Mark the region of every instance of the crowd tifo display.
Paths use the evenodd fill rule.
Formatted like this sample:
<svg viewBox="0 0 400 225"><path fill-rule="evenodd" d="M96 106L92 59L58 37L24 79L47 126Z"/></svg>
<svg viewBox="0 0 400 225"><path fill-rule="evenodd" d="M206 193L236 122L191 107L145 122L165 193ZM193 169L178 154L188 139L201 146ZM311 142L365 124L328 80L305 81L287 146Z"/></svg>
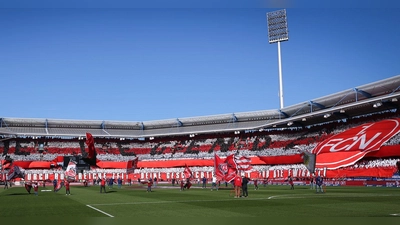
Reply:
<svg viewBox="0 0 400 225"><path fill-rule="evenodd" d="M29 138L19 138L0 142L0 152L4 158L1 162L2 167L1 180L21 180L25 181L63 179L72 181L95 180L99 178L108 177L136 180L156 177L160 180L185 179L190 169L190 179L211 178L215 173L219 180L230 181L234 177L236 172L245 173L252 179L284 179L289 176L299 180L306 179L314 175L320 175L324 177L338 180L343 178L362 177L389 178L394 176L398 171L400 155L400 117L383 114L378 117L367 117L301 129L273 130L260 131L238 134L206 134L188 138L178 136L151 140L129 140L94 138L90 133L86 133L86 140L53 138L44 140L37 140Z"/></svg>

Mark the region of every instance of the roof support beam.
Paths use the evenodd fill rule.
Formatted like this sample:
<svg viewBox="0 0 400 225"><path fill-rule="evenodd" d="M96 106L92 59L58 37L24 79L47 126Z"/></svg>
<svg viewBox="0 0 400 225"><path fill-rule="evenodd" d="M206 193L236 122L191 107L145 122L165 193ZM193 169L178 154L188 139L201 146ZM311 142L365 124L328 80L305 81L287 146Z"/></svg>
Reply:
<svg viewBox="0 0 400 225"><path fill-rule="evenodd" d="M281 115L284 115L285 118L289 118L290 116L286 113L280 110L278 110Z"/></svg>
<svg viewBox="0 0 400 225"><path fill-rule="evenodd" d="M233 112L232 117L232 122L237 122L238 120L235 114Z"/></svg>
<svg viewBox="0 0 400 225"><path fill-rule="evenodd" d="M177 126L179 127L183 126L183 124L177 117L176 122L177 120Z"/></svg>
<svg viewBox="0 0 400 225"><path fill-rule="evenodd" d="M356 88L352 89L357 93L359 93L363 95L363 96L367 98L371 98L373 96L371 94L362 90L360 90ZM356 98L357 100L357 96L356 94Z"/></svg>
<svg viewBox="0 0 400 225"><path fill-rule="evenodd" d="M45 122L45 129L47 136L49 134L48 129L48 119L46 119Z"/></svg>
<svg viewBox="0 0 400 225"><path fill-rule="evenodd" d="M322 104L311 101L309 101L309 102L311 106L315 106L321 109L325 109L326 107L323 105ZM311 111L312 113L312 110Z"/></svg>

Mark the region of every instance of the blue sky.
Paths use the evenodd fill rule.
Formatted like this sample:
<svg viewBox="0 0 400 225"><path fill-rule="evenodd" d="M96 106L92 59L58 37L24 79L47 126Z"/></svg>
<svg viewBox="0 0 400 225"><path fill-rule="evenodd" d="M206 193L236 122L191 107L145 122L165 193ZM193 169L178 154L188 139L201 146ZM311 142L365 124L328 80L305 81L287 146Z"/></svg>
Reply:
<svg viewBox="0 0 400 225"><path fill-rule="evenodd" d="M279 109L279 92L277 44L268 44L266 13L280 8L244 7L220 8L189 8L106 8L22 7L0 5L0 69L2 102L0 117L11 118L32 118L98 120L139 121L159 120L274 109ZM399 54L400 50L400 10L397 6L392 8L354 7L326 7L322 8L288 7L287 11L289 34L289 41L281 43L282 55L284 106L289 106L400 74Z"/></svg>

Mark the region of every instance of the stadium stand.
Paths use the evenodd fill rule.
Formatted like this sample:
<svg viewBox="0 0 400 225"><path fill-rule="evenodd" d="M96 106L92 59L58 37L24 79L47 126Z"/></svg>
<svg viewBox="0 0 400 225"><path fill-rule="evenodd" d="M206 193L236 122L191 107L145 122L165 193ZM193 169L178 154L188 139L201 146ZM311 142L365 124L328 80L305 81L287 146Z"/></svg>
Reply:
<svg viewBox="0 0 400 225"><path fill-rule="evenodd" d="M26 169L28 174L41 173L49 174L61 171L57 161L60 157L86 154L85 136L86 132L91 133L95 139L95 148L97 152L97 159L106 162L125 162L139 159L138 167L129 173L139 176L164 176L167 180L174 173L182 173L184 162L191 163L192 170L199 176L209 175L214 169L212 165L214 154L224 157L235 154L252 157L254 176L275 177L283 176L279 171L293 170L302 171L306 169L299 156L299 152L295 145L310 153L320 142L353 127L390 118L399 118L400 76L390 78L292 106L282 109L189 118L141 122L107 121L74 121L50 119L34 119L0 118L0 155L10 157L15 161L25 162L42 161L55 162L43 168ZM381 158L370 155L345 169L387 167L393 168L400 159L400 154L392 154ZM128 173L126 168L92 168L91 172ZM383 145L400 147L400 135L396 134ZM275 161L267 162L255 158L274 157ZM375 107L376 102L382 102L381 107ZM308 176L306 172L302 172L301 176ZM43 150L38 149L42 142ZM329 117L323 116L330 113ZM156 165L168 165L164 167Z"/></svg>

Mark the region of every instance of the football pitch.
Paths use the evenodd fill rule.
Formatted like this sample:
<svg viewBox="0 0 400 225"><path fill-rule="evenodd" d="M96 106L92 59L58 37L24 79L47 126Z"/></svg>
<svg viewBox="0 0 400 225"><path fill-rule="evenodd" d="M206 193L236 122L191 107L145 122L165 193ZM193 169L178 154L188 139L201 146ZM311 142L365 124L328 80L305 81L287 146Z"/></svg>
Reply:
<svg viewBox="0 0 400 225"><path fill-rule="evenodd" d="M113 217L117 218L130 217L160 218L209 217L231 218L254 217L289 217L293 218L300 217L313 217L317 215L323 217L395 217L400 218L400 188L370 187L326 187L326 193L317 193L308 186L295 186L295 190L290 190L289 186L283 185L271 185L254 190L253 186L249 184L249 196L245 198L235 198L232 194L232 188L221 188L217 191L211 191L210 188L203 189L195 185L189 190L180 191L179 187L167 185L155 187L152 192L146 192L146 188L138 185L124 186L119 190L115 185L112 189L106 188L107 194L101 194L99 186L71 186L71 195L66 195L64 186L59 192L53 192L52 187L40 188L38 196L33 195L33 189L30 194L22 187L14 187L7 189L0 188L0 217L69 217L73 216L80 217Z"/></svg>

